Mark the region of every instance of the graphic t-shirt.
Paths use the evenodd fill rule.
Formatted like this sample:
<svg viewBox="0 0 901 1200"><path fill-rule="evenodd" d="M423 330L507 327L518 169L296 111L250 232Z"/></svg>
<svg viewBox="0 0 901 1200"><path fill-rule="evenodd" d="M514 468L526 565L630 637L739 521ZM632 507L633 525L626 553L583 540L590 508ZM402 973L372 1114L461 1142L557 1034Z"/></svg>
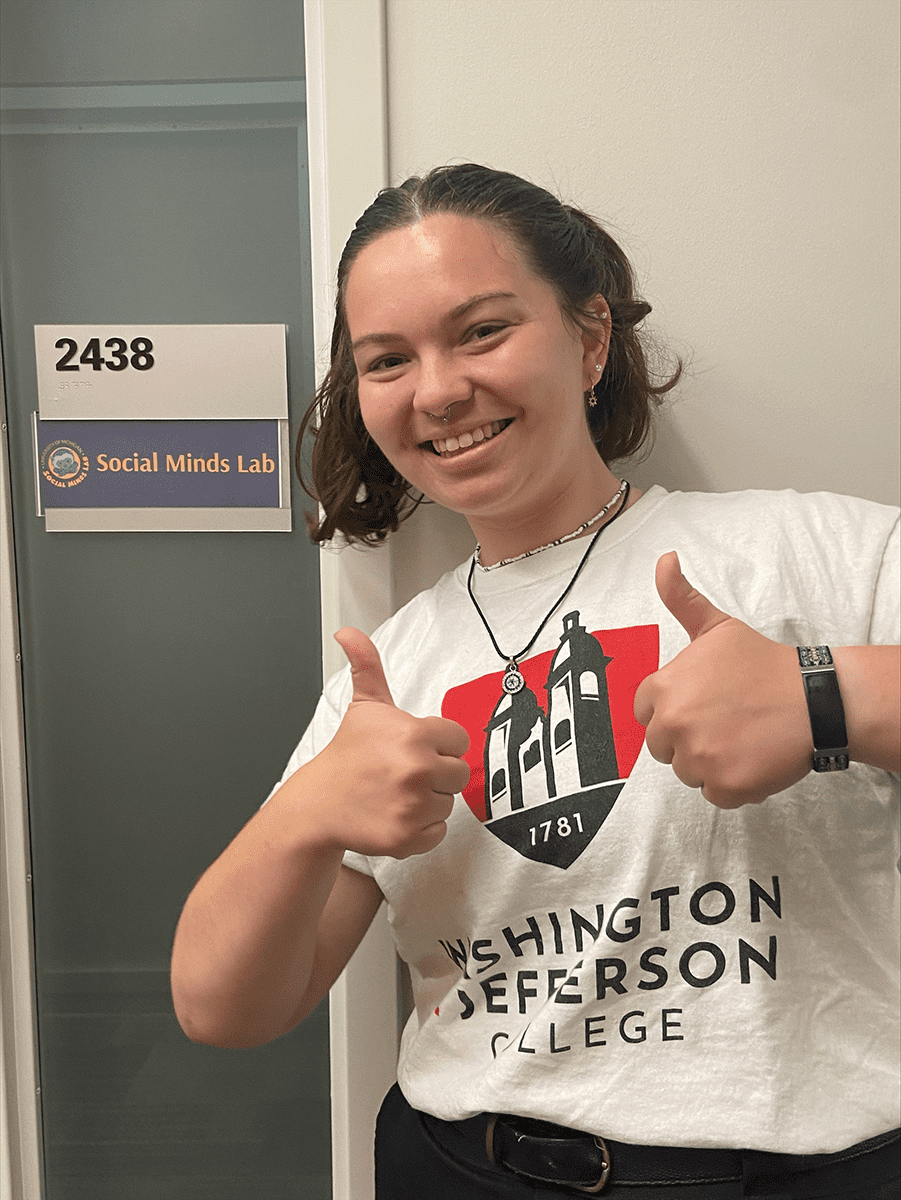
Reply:
<svg viewBox="0 0 901 1200"><path fill-rule="evenodd" d="M637 684L684 648L689 638L657 597L653 572L659 555L676 548L686 577L717 606L776 641L792 645L894 643L900 639L897 511L846 497L792 493L670 494L655 486L603 534L575 585L520 664L523 687L505 691L503 666L466 592L467 561L401 610L375 634L395 703L417 716L440 714L458 721L469 732L471 779L449 819L447 836L432 852L401 861L347 854L346 865L374 876L384 894L399 954L409 966L416 1005L402 1037L398 1080L412 1106L451 1121L488 1110L538 1117L631 1143L749 1148L798 1153L831 1152L898 1125L899 789L897 776L858 763L842 773L809 776L761 805L719 811L649 755L632 709ZM587 543L579 540L474 578L474 590L502 651L518 654L569 581ZM328 744L352 696L348 670L332 678L285 777Z"/></svg>

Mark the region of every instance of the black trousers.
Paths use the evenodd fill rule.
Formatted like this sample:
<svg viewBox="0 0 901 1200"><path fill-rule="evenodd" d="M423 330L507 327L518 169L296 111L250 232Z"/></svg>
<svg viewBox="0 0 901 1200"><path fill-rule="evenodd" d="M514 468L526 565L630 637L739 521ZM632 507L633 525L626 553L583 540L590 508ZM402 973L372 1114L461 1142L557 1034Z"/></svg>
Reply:
<svg viewBox="0 0 901 1200"><path fill-rule="evenodd" d="M383 1102L376 1129L376 1200L466 1200L483 1197L487 1200L560 1200L585 1193L529 1181L478 1159L478 1151L461 1157L453 1148L459 1146L452 1123L444 1123L411 1109L396 1084ZM698 1185L618 1186L613 1182L601 1192L601 1200L742 1200L746 1197L774 1200L899 1200L901 1196L901 1163L898 1140L866 1154L806 1171L780 1172L777 1157L748 1153L741 1180Z"/></svg>

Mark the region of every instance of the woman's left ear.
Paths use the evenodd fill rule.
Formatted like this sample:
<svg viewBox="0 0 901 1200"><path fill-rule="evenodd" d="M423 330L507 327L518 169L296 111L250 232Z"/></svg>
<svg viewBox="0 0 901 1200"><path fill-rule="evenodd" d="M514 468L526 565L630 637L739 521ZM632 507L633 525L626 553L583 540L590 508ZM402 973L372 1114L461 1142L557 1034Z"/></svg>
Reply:
<svg viewBox="0 0 901 1200"><path fill-rule="evenodd" d="M581 337L583 348L583 371L585 375L585 391L590 390L597 384L604 369L608 353L611 329L611 319L608 306L604 298L599 295L589 302L585 307L595 313L597 320L593 329L582 330Z"/></svg>

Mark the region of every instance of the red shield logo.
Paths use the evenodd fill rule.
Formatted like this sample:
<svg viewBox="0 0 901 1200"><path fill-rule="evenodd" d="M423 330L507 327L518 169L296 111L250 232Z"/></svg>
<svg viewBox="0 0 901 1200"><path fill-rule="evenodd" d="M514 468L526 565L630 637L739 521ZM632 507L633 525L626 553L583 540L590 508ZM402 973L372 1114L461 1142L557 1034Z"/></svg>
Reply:
<svg viewBox="0 0 901 1200"><path fill-rule="evenodd" d="M634 694L642 679L659 668L659 631L656 625L590 632L580 623L578 611L563 616L559 647L518 663L526 686L512 693L503 689L503 669L450 690L443 700L442 715L463 725L472 741L466 757L472 775L463 796L475 816L498 838L527 858L566 869L577 859L602 827L630 774L643 743L644 730L633 715Z"/></svg>

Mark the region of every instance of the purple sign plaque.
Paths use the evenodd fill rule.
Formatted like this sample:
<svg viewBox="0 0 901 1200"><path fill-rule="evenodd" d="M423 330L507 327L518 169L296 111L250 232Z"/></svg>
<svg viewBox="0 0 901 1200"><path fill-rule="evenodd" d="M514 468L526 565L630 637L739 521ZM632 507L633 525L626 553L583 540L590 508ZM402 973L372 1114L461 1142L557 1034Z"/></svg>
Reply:
<svg viewBox="0 0 901 1200"><path fill-rule="evenodd" d="M89 509L94 508L279 508L280 499L280 461L278 420L38 420L37 425L37 466L43 508Z"/></svg>

